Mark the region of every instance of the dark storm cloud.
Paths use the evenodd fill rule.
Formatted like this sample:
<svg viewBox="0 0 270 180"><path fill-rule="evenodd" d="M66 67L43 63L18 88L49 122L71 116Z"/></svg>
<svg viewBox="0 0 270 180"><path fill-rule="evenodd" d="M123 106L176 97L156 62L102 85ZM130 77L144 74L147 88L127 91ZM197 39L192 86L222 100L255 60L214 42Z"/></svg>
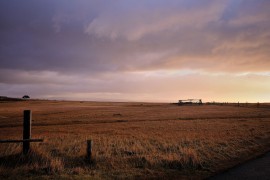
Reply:
<svg viewBox="0 0 270 180"><path fill-rule="evenodd" d="M0 53L1 63L0 68L30 70L39 70L66 71L76 68L84 68L85 65L92 65L91 70L107 68L98 62L99 58L98 54L101 54L98 45L94 44L92 39L83 33L83 24L91 20L94 12L91 8L93 3L86 3L90 7L85 10L84 14L79 13L81 7L71 6L77 4L73 2L70 4L63 1L27 1L23 3L16 1L1 1L1 22L0 20L1 27L0 31L1 45Z"/></svg>
<svg viewBox="0 0 270 180"><path fill-rule="evenodd" d="M227 61L221 58L232 55L236 58L252 58L256 61L269 62L266 58L269 54L264 47L269 47L269 17L269 1L213 1L209 0L201 2L195 1L146 1L142 2L134 1L117 1L113 2L105 1L29 1L22 2L10 0L12 1L1 1L0 56L1 60L0 65L2 69L43 70L66 72L89 71L87 72L125 70L155 69L170 68L167 64L177 64L177 68L197 68L188 64L201 64L203 68L208 69L203 64L209 64L213 61L219 61L220 66L225 66L222 70L226 70ZM265 65L256 68L264 70ZM261 53L261 57L257 57L257 52ZM203 62L195 59L204 58ZM246 64L251 64L249 59Z"/></svg>

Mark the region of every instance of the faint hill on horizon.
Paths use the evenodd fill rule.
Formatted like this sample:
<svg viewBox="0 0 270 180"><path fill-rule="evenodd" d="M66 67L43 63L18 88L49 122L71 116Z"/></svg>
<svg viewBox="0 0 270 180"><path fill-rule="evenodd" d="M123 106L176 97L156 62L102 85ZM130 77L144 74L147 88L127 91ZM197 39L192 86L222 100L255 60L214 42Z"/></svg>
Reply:
<svg viewBox="0 0 270 180"><path fill-rule="evenodd" d="M21 98L17 98L4 96L0 96L0 101L22 101L22 99Z"/></svg>

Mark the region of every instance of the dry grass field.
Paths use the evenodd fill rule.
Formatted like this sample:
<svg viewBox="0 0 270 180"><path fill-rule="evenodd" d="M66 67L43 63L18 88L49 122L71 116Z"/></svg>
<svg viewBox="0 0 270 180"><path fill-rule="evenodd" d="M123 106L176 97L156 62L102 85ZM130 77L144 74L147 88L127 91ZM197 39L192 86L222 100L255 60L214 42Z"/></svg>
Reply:
<svg viewBox="0 0 270 180"><path fill-rule="evenodd" d="M32 138L45 138L44 143L31 143L32 151L27 157L21 154L21 144L0 144L0 178L19 179L26 178L35 179L39 178L49 179L53 178L66 179L82 179L86 178L101 179L107 179L122 178L126 179L149 178L172 179L187 178L202 179L270 150L270 105L263 104L258 107L254 105L239 107L231 105L178 106L171 104L143 103L116 103L92 102L44 101L30 101L0 102L0 139L22 139L22 117L24 109L31 109L33 114ZM93 160L89 163L85 159L87 139L93 139Z"/></svg>

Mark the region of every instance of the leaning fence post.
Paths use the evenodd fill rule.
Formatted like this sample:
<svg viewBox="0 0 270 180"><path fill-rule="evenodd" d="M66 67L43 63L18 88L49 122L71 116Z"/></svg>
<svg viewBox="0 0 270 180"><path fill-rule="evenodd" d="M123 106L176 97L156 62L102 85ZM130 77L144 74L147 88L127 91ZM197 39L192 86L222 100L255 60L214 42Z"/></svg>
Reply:
<svg viewBox="0 0 270 180"><path fill-rule="evenodd" d="M91 140L87 140L87 160L90 161L92 160L92 153L93 141Z"/></svg>
<svg viewBox="0 0 270 180"><path fill-rule="evenodd" d="M31 123L32 117L31 110L24 110L24 114L23 129L23 140L29 139L27 140L31 139ZM24 141L23 144L23 154L27 154L29 152L30 148L30 142L28 141Z"/></svg>

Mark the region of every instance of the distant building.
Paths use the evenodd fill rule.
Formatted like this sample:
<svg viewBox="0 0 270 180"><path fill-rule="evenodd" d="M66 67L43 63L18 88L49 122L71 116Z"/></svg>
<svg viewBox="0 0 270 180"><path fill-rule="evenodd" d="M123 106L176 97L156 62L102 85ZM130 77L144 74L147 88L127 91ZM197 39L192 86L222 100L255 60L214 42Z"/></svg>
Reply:
<svg viewBox="0 0 270 180"><path fill-rule="evenodd" d="M25 95L21 98L26 99L30 99L30 96L26 95Z"/></svg>
<svg viewBox="0 0 270 180"><path fill-rule="evenodd" d="M190 105L195 104L202 105L203 104L201 99L188 99L184 100L179 100L178 103L179 106L184 105Z"/></svg>

